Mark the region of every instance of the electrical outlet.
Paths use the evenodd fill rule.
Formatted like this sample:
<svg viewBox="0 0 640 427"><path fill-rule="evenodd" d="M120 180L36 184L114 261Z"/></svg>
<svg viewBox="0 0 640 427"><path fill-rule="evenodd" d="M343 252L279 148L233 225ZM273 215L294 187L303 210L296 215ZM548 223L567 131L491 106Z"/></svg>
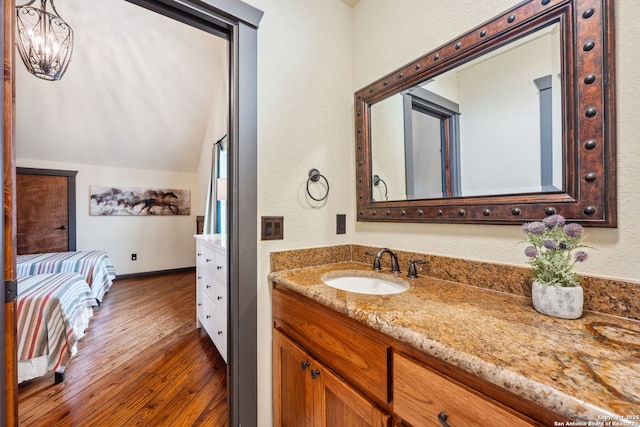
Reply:
<svg viewBox="0 0 640 427"><path fill-rule="evenodd" d="M131 259L132 261L136 261L137 259L137 255L136 253L132 253L131 255Z"/></svg>

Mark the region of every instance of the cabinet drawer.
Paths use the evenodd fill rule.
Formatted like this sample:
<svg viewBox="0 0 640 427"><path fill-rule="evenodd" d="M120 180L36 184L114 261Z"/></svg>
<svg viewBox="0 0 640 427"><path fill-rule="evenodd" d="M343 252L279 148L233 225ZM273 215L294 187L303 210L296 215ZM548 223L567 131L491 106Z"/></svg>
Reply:
<svg viewBox="0 0 640 427"><path fill-rule="evenodd" d="M203 327L226 362L227 358L227 318L205 294L198 303L198 317Z"/></svg>
<svg viewBox="0 0 640 427"><path fill-rule="evenodd" d="M517 415L500 404L478 394L424 365L398 353L393 354L393 411L404 420L414 426L442 426L439 416L452 427L463 426L508 426L513 427L538 425Z"/></svg>
<svg viewBox="0 0 640 427"><path fill-rule="evenodd" d="M208 274L204 273L202 274L198 274L198 281L197 286L201 289L202 293L208 297L212 302L216 301L216 283L214 279Z"/></svg>
<svg viewBox="0 0 640 427"><path fill-rule="evenodd" d="M227 312L227 288L225 283L216 280L214 284L214 297L213 301L221 312L226 316Z"/></svg>
<svg viewBox="0 0 640 427"><path fill-rule="evenodd" d="M203 298L204 298L202 290L200 286L196 286L196 313L197 327L199 328L203 326L201 319L204 318L203 303L204 305Z"/></svg>
<svg viewBox="0 0 640 427"><path fill-rule="evenodd" d="M273 315L275 327L284 331L293 339L312 352L315 357L328 366L340 376L364 392L371 398L384 405L389 402L389 385L387 375L389 344L382 336L367 334L360 324L356 325L351 324L356 322L306 298L276 287L273 292Z"/></svg>
<svg viewBox="0 0 640 427"><path fill-rule="evenodd" d="M217 307L214 308L214 315L212 324L212 328L209 332L209 334L226 363L227 357L227 319Z"/></svg>
<svg viewBox="0 0 640 427"><path fill-rule="evenodd" d="M215 311L215 305L208 296L201 292L200 297L201 297L198 303L198 314L200 322L209 336L211 337L213 332L215 329L214 323Z"/></svg>
<svg viewBox="0 0 640 427"><path fill-rule="evenodd" d="M211 265L211 270L214 275L216 279L222 282L227 282L227 256L216 251L215 255L215 259L212 266Z"/></svg>
<svg viewBox="0 0 640 427"><path fill-rule="evenodd" d="M214 252L211 248L200 242L197 242L196 247L196 265L199 267L204 267L211 264L214 260Z"/></svg>

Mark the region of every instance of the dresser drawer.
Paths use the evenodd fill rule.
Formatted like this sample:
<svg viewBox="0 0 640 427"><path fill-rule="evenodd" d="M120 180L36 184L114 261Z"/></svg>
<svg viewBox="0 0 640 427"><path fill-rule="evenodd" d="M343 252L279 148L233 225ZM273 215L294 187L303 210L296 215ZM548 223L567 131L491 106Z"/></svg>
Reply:
<svg viewBox="0 0 640 427"><path fill-rule="evenodd" d="M215 329L215 321L216 309L215 305L208 296L204 294L200 294L200 299L198 302L198 317L202 326L203 326L208 335L212 336L212 334Z"/></svg>
<svg viewBox="0 0 640 427"><path fill-rule="evenodd" d="M213 289L214 295L213 301L221 312L226 316L227 312L227 303L228 305L227 296L227 288L226 283L215 280Z"/></svg>
<svg viewBox="0 0 640 427"><path fill-rule="evenodd" d="M210 268L213 274L216 279L222 282L227 282L227 256L221 253L216 252L214 261Z"/></svg>
<svg viewBox="0 0 640 427"><path fill-rule="evenodd" d="M209 334L217 348L219 352L225 361L227 361L227 318L216 306L213 320L212 329Z"/></svg>
<svg viewBox="0 0 640 427"><path fill-rule="evenodd" d="M197 241L196 248L196 263L197 267L204 267L210 265L214 260L214 250L203 243Z"/></svg>
<svg viewBox="0 0 640 427"><path fill-rule="evenodd" d="M201 289L202 293L208 297L212 301L216 301L216 281L208 274L206 272L202 273L198 272L197 281L197 286Z"/></svg>
<svg viewBox="0 0 640 427"><path fill-rule="evenodd" d="M444 421L452 426L507 426L514 427L538 425L513 411L492 400L438 373L425 365L399 353L393 353L393 411L405 421L414 426L442 426Z"/></svg>

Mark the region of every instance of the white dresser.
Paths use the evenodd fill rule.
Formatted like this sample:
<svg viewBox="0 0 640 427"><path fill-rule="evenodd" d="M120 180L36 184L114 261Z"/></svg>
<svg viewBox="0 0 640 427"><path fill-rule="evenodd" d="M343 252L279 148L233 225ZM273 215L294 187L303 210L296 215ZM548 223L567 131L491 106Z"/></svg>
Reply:
<svg viewBox="0 0 640 427"><path fill-rule="evenodd" d="M225 361L227 361L227 306L228 302L227 281L227 258L226 235L196 235L196 277L197 281L196 292L197 303L196 322L198 327L203 327L214 343Z"/></svg>

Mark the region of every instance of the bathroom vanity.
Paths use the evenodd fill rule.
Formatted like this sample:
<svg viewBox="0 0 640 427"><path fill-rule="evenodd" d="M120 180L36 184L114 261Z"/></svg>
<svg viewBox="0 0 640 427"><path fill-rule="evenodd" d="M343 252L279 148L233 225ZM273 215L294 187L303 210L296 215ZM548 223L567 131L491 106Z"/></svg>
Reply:
<svg viewBox="0 0 640 427"><path fill-rule="evenodd" d="M391 295L367 295L335 289L324 283L323 278L356 272L398 278L388 272L372 272L370 265L354 262L340 262L331 264L273 272L270 276L273 286L274 425L336 425L337 420L350 420L349 425L402 426L572 425L568 421L603 422L608 419L623 420L623 425L638 425L639 406L637 388L640 381L637 335L640 331L639 322L588 312L579 319L570 321L551 318L535 312L528 298L429 277L408 278L409 290Z"/></svg>

